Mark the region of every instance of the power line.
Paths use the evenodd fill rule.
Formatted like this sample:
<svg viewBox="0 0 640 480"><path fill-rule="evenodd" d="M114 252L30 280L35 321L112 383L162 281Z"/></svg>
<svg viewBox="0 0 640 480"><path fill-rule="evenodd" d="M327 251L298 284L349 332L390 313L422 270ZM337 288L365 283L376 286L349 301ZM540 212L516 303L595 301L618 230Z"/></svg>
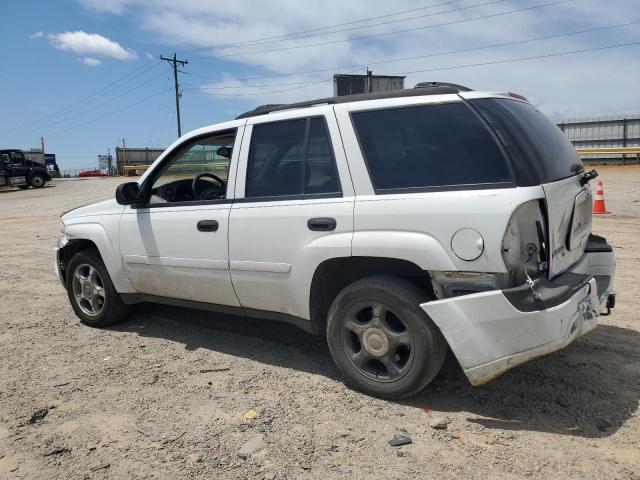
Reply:
<svg viewBox="0 0 640 480"><path fill-rule="evenodd" d="M134 76L129 80L131 80L140 76L159 65L158 60L153 59L137 67L131 71L96 91L69 105L35 120L27 122L3 131L7 132L24 129L26 127L37 124L61 114L80 107L86 103L90 103L95 100L98 95L103 94L110 90L114 90L121 87L114 87L119 83L126 79L145 67L150 67ZM150 65L154 63L156 65Z"/></svg>
<svg viewBox="0 0 640 480"><path fill-rule="evenodd" d="M67 122L76 118L110 103L142 87L164 74L166 72L160 72L160 73L149 78L138 84L134 87L127 90L114 97L108 99L79 112L72 112L62 115L62 118L47 124L24 129L24 131L28 131L39 130L44 128L48 128L54 125Z"/></svg>
<svg viewBox="0 0 640 480"><path fill-rule="evenodd" d="M165 89L150 95L136 102L127 105L119 109L112 111L100 116L69 127L62 130L56 131L51 133L47 133L47 137L55 136L60 134L88 124L93 123L109 116L116 114L133 107L145 102L165 92Z"/></svg>
<svg viewBox="0 0 640 480"><path fill-rule="evenodd" d="M164 85L165 91L162 97L158 103L158 107L154 115L150 131L148 137L147 142L153 149L154 143L154 135L158 118L163 107L166 109L167 105L166 98L166 94L171 76L170 72L166 78Z"/></svg>
<svg viewBox="0 0 640 480"><path fill-rule="evenodd" d="M217 48L226 48L240 45L260 43L264 41L279 38L285 39L287 37L328 29L365 22L373 20L395 16L445 5L458 2L460 0L451 0L449 1L431 5L398 12L381 15L353 21L310 29L302 31L268 37L264 37L246 41L226 44L214 45L179 51L176 53L188 53L207 50Z"/></svg>
<svg viewBox="0 0 640 480"><path fill-rule="evenodd" d="M347 28L326 32L300 36L293 38L289 38L272 39L266 38L249 42L242 42L213 47L201 48L197 50L206 50L214 48L219 49L240 48L244 46L261 45L270 44L288 41L331 35L356 30L410 21L424 18L434 16L463 11L474 8L506 2L508 0L490 0L484 2L434 13L430 13L406 18L381 22L373 24ZM417 10L422 10L450 4L456 2L449 1L424 7ZM285 37L291 35L297 35L304 32L300 32L296 34L289 34L280 36Z"/></svg>
<svg viewBox="0 0 640 480"><path fill-rule="evenodd" d="M405 61L449 55L487 49L518 45L535 42L594 32L640 24L640 19L635 21L580 30L537 37L533 38L469 48L430 53L429 54L366 62L361 64L344 66L339 66L303 72L299 72L286 74L278 74L278 76L292 76L331 71L351 69L360 67ZM256 85L238 85L212 86L208 87L207 84L198 85L199 89L210 90L222 90L238 88L261 88L275 86L281 86L300 85L308 82L292 82L290 83L276 83ZM260 77L248 77L249 81ZM193 91L194 87L184 89ZM246 79L236 79L234 80L241 81ZM262 78L269 78L272 76L266 76Z"/></svg>
<svg viewBox="0 0 640 480"><path fill-rule="evenodd" d="M297 45L268 50L262 50L251 52L246 52L218 55L211 57L197 57L200 58L222 58L271 53L286 51L303 48L349 42L366 39L416 31L439 27L476 21L529 11L546 7L559 5L571 2L576 0L560 0L556 1L524 8L517 9L470 18L456 20L406 29L374 34L365 35L357 37Z"/></svg>
<svg viewBox="0 0 640 480"><path fill-rule="evenodd" d="M609 45L587 49L574 50L533 56L523 57L493 61L458 65L418 70L396 72L389 75L406 75L420 73L439 71L444 71L457 69L500 64L556 57L575 54L595 52L596 51L640 45L640 41L636 42L632 42ZM192 92L204 95L213 96L242 97L256 95L262 95L278 93L283 93L322 83L333 81L333 78L327 78L289 89L256 93L234 94L227 94L200 92Z"/></svg>

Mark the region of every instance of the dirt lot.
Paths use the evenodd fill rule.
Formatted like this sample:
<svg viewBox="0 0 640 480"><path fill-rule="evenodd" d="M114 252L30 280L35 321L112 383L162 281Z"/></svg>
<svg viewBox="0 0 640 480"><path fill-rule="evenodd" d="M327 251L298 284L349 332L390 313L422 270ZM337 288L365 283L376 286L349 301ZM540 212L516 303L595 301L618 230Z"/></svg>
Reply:
<svg viewBox="0 0 640 480"><path fill-rule="evenodd" d="M596 217L594 231L605 235L615 248L618 264L617 285L618 305L613 316L601 318L601 326L566 349L515 369L484 387L472 388L452 360L426 392L408 401L389 403L344 388L323 342L288 325L163 307L140 307L127 322L103 331L81 326L51 268L59 214L76 206L111 197L118 179L62 181L42 190L0 192L0 478L233 478L331 478L468 478L473 479L566 478L640 478L640 287L640 167L602 168L609 216ZM265 446L244 460L237 454L244 443L258 436ZM394 448L386 442L398 432L411 436L413 444ZM433 430L428 423L436 414L449 418L447 430ZM242 417L251 408L259 414L248 422Z"/></svg>

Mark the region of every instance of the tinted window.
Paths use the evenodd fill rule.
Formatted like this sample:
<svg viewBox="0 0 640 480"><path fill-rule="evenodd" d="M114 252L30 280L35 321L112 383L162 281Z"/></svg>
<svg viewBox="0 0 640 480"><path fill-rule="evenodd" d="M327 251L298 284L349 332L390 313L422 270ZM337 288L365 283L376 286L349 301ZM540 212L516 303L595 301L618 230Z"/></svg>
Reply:
<svg viewBox="0 0 640 480"><path fill-rule="evenodd" d="M339 192L338 179L329 136L324 119L320 117L304 119L254 125L249 155L245 193L246 197L264 197L319 194Z"/></svg>
<svg viewBox="0 0 640 480"><path fill-rule="evenodd" d="M307 155L307 163L305 175L305 194L332 193L339 192L338 177L329 136L324 119L317 117L310 120L309 137Z"/></svg>
<svg viewBox="0 0 640 480"><path fill-rule="evenodd" d="M375 189L421 188L476 184L510 182L511 178L500 147L479 119L467 106L460 102L455 103L379 110L353 113L353 120Z"/></svg>
<svg viewBox="0 0 640 480"><path fill-rule="evenodd" d="M577 174L584 169L574 148L562 131L543 114L530 104L520 101L505 99L479 99L471 101L497 132L506 146L513 161L519 185L528 185L551 182Z"/></svg>

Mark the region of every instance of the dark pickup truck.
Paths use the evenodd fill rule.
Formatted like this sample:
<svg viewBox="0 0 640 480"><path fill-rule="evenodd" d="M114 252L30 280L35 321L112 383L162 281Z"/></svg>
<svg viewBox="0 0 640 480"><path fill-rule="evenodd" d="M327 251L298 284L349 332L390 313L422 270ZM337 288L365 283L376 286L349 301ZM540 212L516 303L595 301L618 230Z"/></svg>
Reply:
<svg viewBox="0 0 640 480"><path fill-rule="evenodd" d="M28 159L25 157L24 152L18 149L4 149L0 151L0 187L15 186L25 189L30 186L34 188L42 188L47 181L51 181L51 176L48 172L46 166Z"/></svg>

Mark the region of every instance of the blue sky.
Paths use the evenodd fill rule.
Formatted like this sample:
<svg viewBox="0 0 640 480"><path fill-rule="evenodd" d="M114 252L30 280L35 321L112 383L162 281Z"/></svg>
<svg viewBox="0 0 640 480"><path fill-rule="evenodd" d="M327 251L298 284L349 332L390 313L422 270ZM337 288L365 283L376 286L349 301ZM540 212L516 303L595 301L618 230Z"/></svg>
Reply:
<svg viewBox="0 0 640 480"><path fill-rule="evenodd" d="M177 52L189 61L179 79L184 88L181 104L183 132L230 118L259 104L289 102L332 95L332 73L364 73L366 64L377 74L407 74L406 87L427 80L451 81L479 90L512 91L522 93L552 118L640 113L640 45L595 50L604 47L640 42L640 22L638 0L408 0L393 2L378 0L305 0L222 1L218 0L0 0L0 52L4 66L0 72L0 89L4 114L0 116L0 144L4 148L32 148L44 137L47 151L56 153L62 170L95 166L97 157L126 137L128 146L165 147L176 138L175 109L169 65L157 57ZM514 61L523 57L549 57Z"/></svg>

